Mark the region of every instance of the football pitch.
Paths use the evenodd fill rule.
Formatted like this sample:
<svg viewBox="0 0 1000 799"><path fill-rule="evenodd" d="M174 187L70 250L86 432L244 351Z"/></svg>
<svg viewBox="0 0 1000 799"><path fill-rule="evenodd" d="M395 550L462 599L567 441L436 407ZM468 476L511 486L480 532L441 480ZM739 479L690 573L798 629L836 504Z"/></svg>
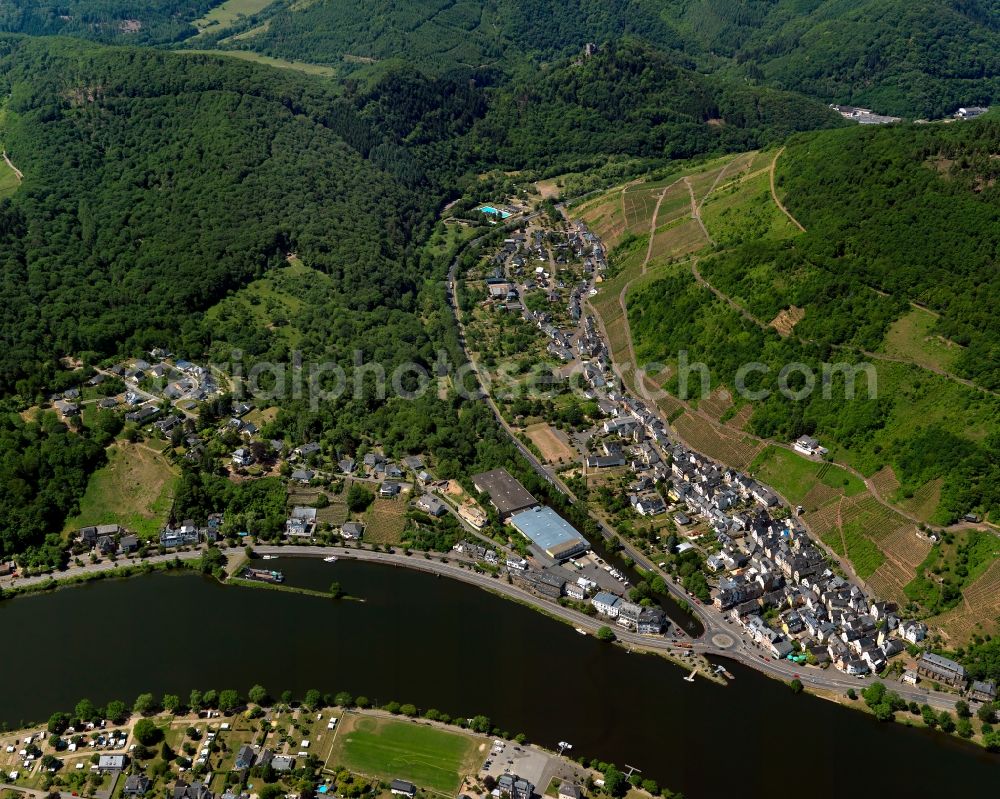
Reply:
<svg viewBox="0 0 1000 799"><path fill-rule="evenodd" d="M455 796L463 777L476 771L484 755L479 754L480 747L485 745L468 735L444 730L418 723L350 714L343 717L327 766L343 766L352 771L385 780L403 779L430 790Z"/></svg>

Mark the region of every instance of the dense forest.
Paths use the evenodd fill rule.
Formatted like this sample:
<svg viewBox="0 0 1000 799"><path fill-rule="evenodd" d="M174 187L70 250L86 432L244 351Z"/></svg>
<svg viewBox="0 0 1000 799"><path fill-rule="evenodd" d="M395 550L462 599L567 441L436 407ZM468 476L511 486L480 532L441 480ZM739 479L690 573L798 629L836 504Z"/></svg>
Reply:
<svg viewBox="0 0 1000 799"><path fill-rule="evenodd" d="M1000 333L993 310L1000 301L1000 271L996 262L1000 248L1000 161L1000 119L985 118L969 124L852 131L793 140L781 160L779 178L787 206L810 232L795 245L807 260L852 285L866 285L903 300L913 301L940 313L934 331L962 346L955 369L989 388L1000 388ZM872 297L867 296L862 313L845 318L856 323L874 316ZM881 335L862 335L858 343L874 349Z"/></svg>
<svg viewBox="0 0 1000 799"><path fill-rule="evenodd" d="M0 32L36 35L66 35L112 43L149 44L180 41L196 34L198 30L190 23L219 3L219 0L144 0L138 3L133 0L65 0L57 4L49 0L18 0L14 2L0 3Z"/></svg>
<svg viewBox="0 0 1000 799"><path fill-rule="evenodd" d="M945 115L961 105L988 104L1000 94L1000 20L996 4L986 0L820 0L806 4L793 0L492 0L412 0L371 2L360 0L319 0L313 3L276 5L266 25L254 27L254 34L223 45L248 48L273 56L334 64L345 70L368 69L372 63L405 58L409 64L434 73L489 66L508 69L527 60L542 62L577 52L588 42L603 44L627 35L640 38L660 49L682 53L705 72L724 72L776 88L796 90L826 101L873 106L881 112L916 117ZM231 30L218 33L221 40L232 34Z"/></svg>
<svg viewBox="0 0 1000 799"><path fill-rule="evenodd" d="M39 0L0 4L0 32L75 36L116 43L248 49L271 56L337 66L338 71L376 73L392 63L438 76L460 71L494 69L509 74L525 63L540 64L579 52L586 43L607 44L627 35L681 56L703 73L727 74L737 81L800 92L824 101L872 106L878 111L913 117L941 117L961 105L988 104L1000 96L1000 12L992 0L815 0L804 5L800 0L417 0L318 0L306 3L278 0L259 11L200 35L191 23L222 0L155 0L138 4L124 0L69 0L61 5Z"/></svg>
<svg viewBox="0 0 1000 799"><path fill-rule="evenodd" d="M630 39L608 46L592 57L569 60L539 72L529 71L493 92L488 113L476 129L476 145L482 162L497 161L508 167L530 167L555 172L570 158L603 157L592 159L599 164L609 154L682 158L718 150L741 151L767 145L794 132L847 124L843 119L822 104L788 92L750 87L737 81L703 75L681 66L676 58Z"/></svg>
<svg viewBox="0 0 1000 799"><path fill-rule="evenodd" d="M72 431L51 413L44 413L36 420L26 421L8 410L0 415L0 514L4 521L0 529L0 562L14 554L21 554L26 563L60 564L66 558L58 532L66 516L75 510L77 501L84 491L91 472L105 461L105 449L120 421L110 413L91 428L80 426Z"/></svg>
<svg viewBox="0 0 1000 799"><path fill-rule="evenodd" d="M58 358L69 353L108 354L161 344L197 353L205 342L196 315L230 291L283 261L290 251L332 278L330 286L346 311L407 305L420 276L406 252L433 210L433 199L406 190L421 179L411 164L399 164L402 175L393 175L392 148L380 146L377 131L347 106L296 75L227 60L163 55L152 51L104 49L57 40L0 39L0 83L10 94L4 136L7 151L27 177L21 190L0 206L1 341L0 390L31 398L45 386Z"/></svg>

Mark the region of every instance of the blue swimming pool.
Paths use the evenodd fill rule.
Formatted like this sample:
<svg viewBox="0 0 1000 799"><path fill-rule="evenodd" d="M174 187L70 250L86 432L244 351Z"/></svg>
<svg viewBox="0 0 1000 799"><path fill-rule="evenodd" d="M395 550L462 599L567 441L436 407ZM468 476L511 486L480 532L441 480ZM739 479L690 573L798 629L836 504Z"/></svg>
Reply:
<svg viewBox="0 0 1000 799"><path fill-rule="evenodd" d="M495 215L499 214L502 219L506 219L512 215L510 213L493 207L488 205L485 205L477 209L481 212L487 214Z"/></svg>

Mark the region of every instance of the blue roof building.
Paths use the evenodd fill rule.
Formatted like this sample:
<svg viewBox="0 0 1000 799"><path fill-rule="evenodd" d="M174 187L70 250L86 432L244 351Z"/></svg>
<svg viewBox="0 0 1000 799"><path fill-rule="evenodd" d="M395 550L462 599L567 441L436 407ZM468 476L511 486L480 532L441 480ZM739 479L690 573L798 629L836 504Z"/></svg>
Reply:
<svg viewBox="0 0 1000 799"><path fill-rule="evenodd" d="M550 507L537 507L513 515L510 520L515 529L540 548L551 558L561 561L582 553L590 549L590 543L570 524Z"/></svg>

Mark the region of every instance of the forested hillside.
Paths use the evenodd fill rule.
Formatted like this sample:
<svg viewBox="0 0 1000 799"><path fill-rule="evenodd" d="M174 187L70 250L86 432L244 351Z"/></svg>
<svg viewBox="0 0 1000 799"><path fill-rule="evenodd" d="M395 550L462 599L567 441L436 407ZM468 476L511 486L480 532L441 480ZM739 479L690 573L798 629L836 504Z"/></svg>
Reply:
<svg viewBox="0 0 1000 799"><path fill-rule="evenodd" d="M726 56L750 77L827 100L876 107L880 112L908 116L942 117L961 105L986 104L1000 96L1000 7L992 0L812 0L806 3L792 0L666 0L665 15L679 14L679 29L695 39L699 51Z"/></svg>
<svg viewBox="0 0 1000 799"><path fill-rule="evenodd" d="M47 0L7 0L0 4L0 32L10 32L34 35L65 35L116 43L147 44L179 41L198 32L190 23L214 6L218 5L219 0L144 0L140 3L129 0L67 0L57 4Z"/></svg>
<svg viewBox="0 0 1000 799"><path fill-rule="evenodd" d="M893 467L894 499L905 501L930 484L939 495L931 520L945 524L970 511L996 513L1000 506L1000 340L992 312L1000 299L1000 191L999 187L1000 120L986 116L974 122L833 130L792 136L777 162L777 188L787 208L806 230L785 237L734 236L701 254L696 273L686 267L629 294L628 311L637 357L654 362L688 349L690 358L708 364L720 385L733 386L739 365L759 361L771 370L761 382L771 395L754 403L749 427L760 436L789 441L803 434L817 435L842 460L870 476L886 465ZM829 397L814 391L801 401L790 401L777 393L774 379L784 364L805 363L818 375L823 363L871 364L878 382L874 397L862 391L849 398L836 387ZM744 225L737 216L715 216L709 202L707 225L719 238L720 224ZM739 194L718 200L739 207ZM700 278L731 303L711 294Z"/></svg>
<svg viewBox="0 0 1000 799"><path fill-rule="evenodd" d="M278 0L251 14L208 29L192 46L248 49L275 57L331 65L346 73L381 62L398 63L435 75L488 68L509 72L519 64L547 62L577 52L588 42L606 44L627 35L639 38L660 49L684 55L704 73L725 73L775 88L798 91L824 101L873 106L881 112L914 117L946 115L960 105L988 104L1000 95L1000 10L992 0L781 0L390 0ZM191 23L223 0L152 0L138 5L120 0L71 0L58 6L44 0L0 4L0 31L45 35L70 35L116 43L163 44L192 40L198 31Z"/></svg>
<svg viewBox="0 0 1000 799"><path fill-rule="evenodd" d="M952 368L988 388L1000 389L1000 327L995 322L995 310L1000 302L1000 271L997 260L1000 249L1000 119L989 118L966 124L848 131L801 138L790 145L781 159L779 177L787 206L810 232L799 244L805 258L857 286L870 286L893 297L923 305L939 313L932 331L962 347ZM883 331L876 328L868 335L853 335L858 346L877 349Z"/></svg>
<svg viewBox="0 0 1000 799"><path fill-rule="evenodd" d="M1000 93L1000 17L996 4L987 0L817 0L804 4L798 0L478 0L403 0L391 3L356 0L320 0L306 4L287 4L250 34L224 46L244 47L274 56L339 65L347 71L369 63L402 58L411 65L435 72L491 66L505 69L526 59L545 61L579 51L586 42L607 43L629 34L662 49L685 53L704 71L723 71L773 87L799 91L823 100L875 106L881 112L912 116L943 116L960 105L987 104Z"/></svg>
<svg viewBox="0 0 1000 799"><path fill-rule="evenodd" d="M197 313L295 251L309 265L330 275L344 309L391 308L411 294L419 275L406 257L407 246L433 209L434 199L405 190L422 179L412 160L396 161L373 124L360 119L353 108L302 77L232 61L95 47L61 40L6 39L0 42L0 89L10 93L3 139L12 159L26 175L20 190L0 206L1 390L30 397L48 383L56 358L71 353L107 354L162 343L197 351L204 340Z"/></svg>
<svg viewBox="0 0 1000 799"><path fill-rule="evenodd" d="M613 154L681 158L718 150L738 151L763 146L794 132L848 124L822 104L788 92L751 87L740 81L702 75L679 65L676 58L631 39L608 46L592 57L565 61L550 69L529 72L492 93L489 111L475 130L479 158L484 162L492 160L513 168L530 167L555 171L568 160Z"/></svg>

